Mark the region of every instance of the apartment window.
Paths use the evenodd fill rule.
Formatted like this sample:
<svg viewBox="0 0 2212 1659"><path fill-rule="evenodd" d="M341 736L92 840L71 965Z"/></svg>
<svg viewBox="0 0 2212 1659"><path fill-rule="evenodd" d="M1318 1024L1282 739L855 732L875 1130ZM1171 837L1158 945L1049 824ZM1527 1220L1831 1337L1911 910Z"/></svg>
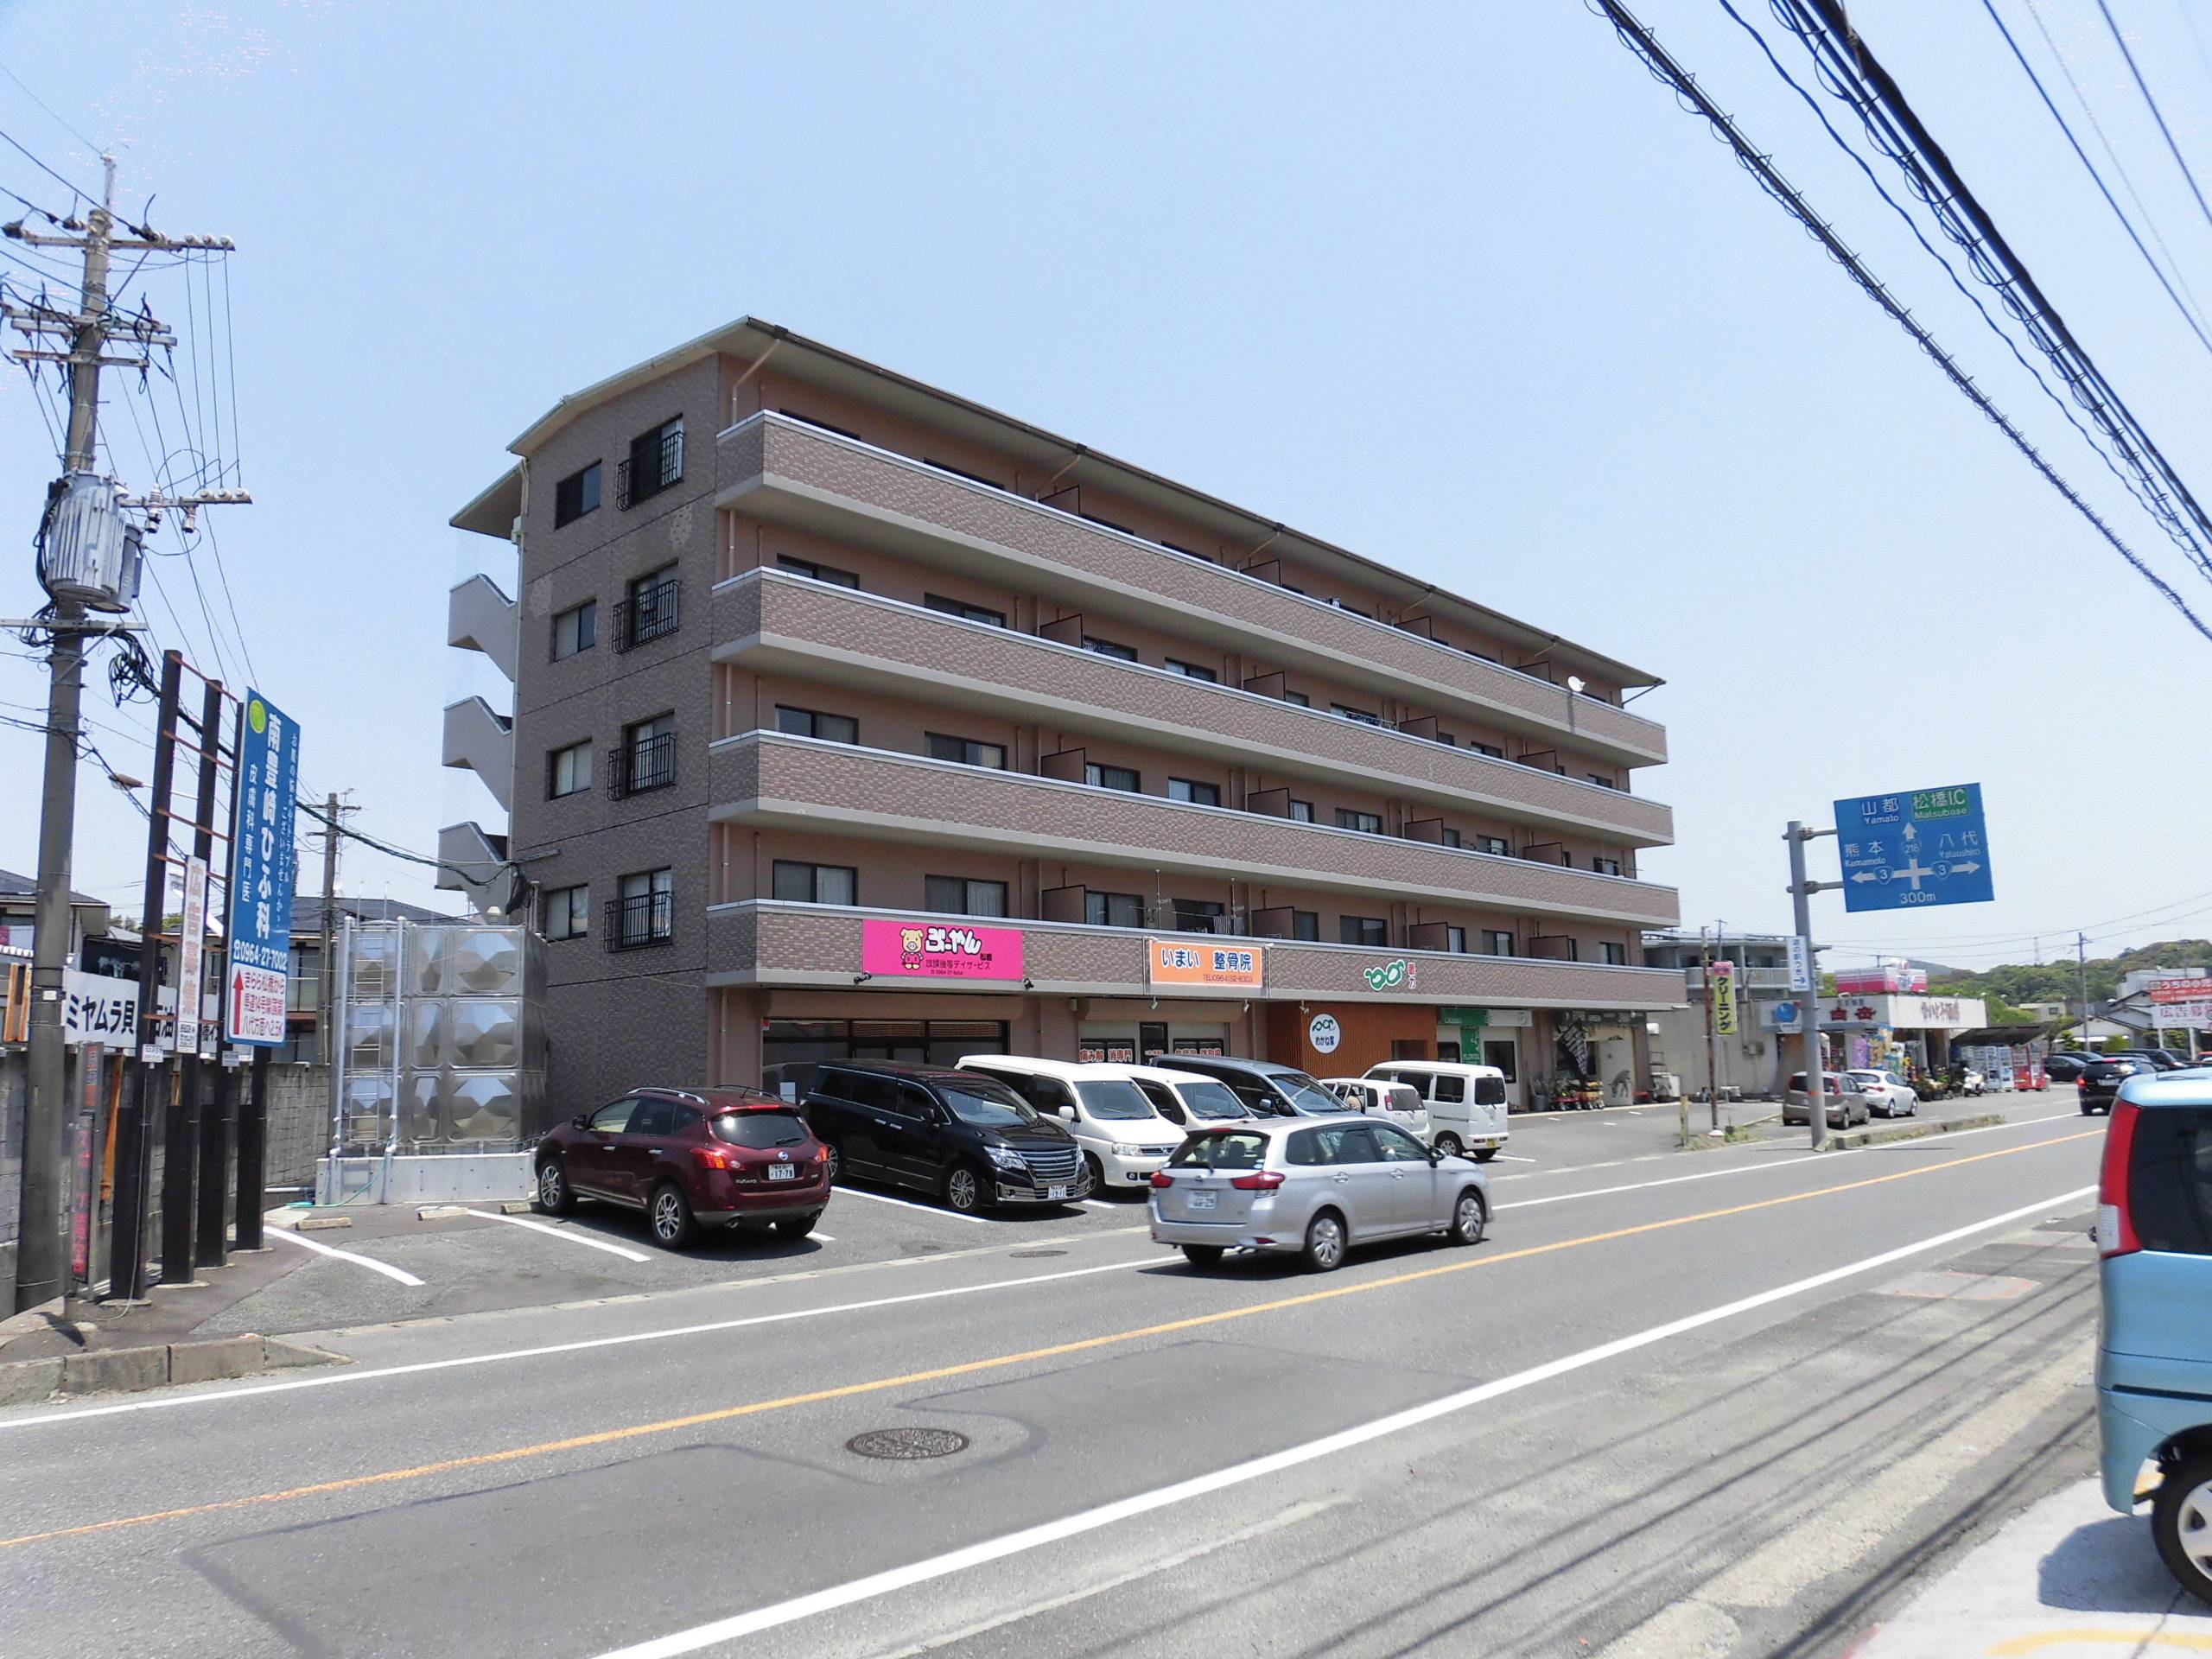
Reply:
<svg viewBox="0 0 2212 1659"><path fill-rule="evenodd" d="M1007 765L1007 752L1004 746L938 733L929 733L925 734L928 755L933 760L969 766L1003 770Z"/></svg>
<svg viewBox="0 0 2212 1659"><path fill-rule="evenodd" d="M1626 949L1624 944L1608 941L1602 944L1603 962L1607 965L1626 966Z"/></svg>
<svg viewBox="0 0 2212 1659"><path fill-rule="evenodd" d="M1497 957L1511 957L1515 955L1514 937L1510 931L1497 930L1484 930L1482 934L1483 943L1482 954Z"/></svg>
<svg viewBox="0 0 2212 1659"><path fill-rule="evenodd" d="M1340 941L1348 946L1387 947L1389 944L1387 919L1383 918L1344 915L1340 917Z"/></svg>
<svg viewBox="0 0 2212 1659"><path fill-rule="evenodd" d="M541 899L542 932L550 942L588 937L589 925L589 895L587 885L578 885L545 891Z"/></svg>
<svg viewBox="0 0 2212 1659"><path fill-rule="evenodd" d="M1315 822L1315 810L1313 803L1306 800L1291 799L1288 803L1288 817L1293 821L1310 823Z"/></svg>
<svg viewBox="0 0 2212 1659"><path fill-rule="evenodd" d="M928 609L972 622L1003 628L1007 625L1005 613L997 610L943 595L925 594L924 604Z"/></svg>
<svg viewBox="0 0 2212 1659"><path fill-rule="evenodd" d="M976 880L953 876L927 875L925 880L925 909L938 912L991 918L1005 918L1008 913L1008 884L1001 880Z"/></svg>
<svg viewBox="0 0 2212 1659"><path fill-rule="evenodd" d="M1304 693L1286 690L1283 695L1283 701L1291 705L1305 708L1311 708L1311 697Z"/></svg>
<svg viewBox="0 0 2212 1659"><path fill-rule="evenodd" d="M859 589L861 584L856 574L824 565L811 560L780 555L776 562L780 569L813 580L855 590Z"/></svg>
<svg viewBox="0 0 2212 1659"><path fill-rule="evenodd" d="M1497 856L1510 856L1510 849L1508 841L1503 837L1480 833L1476 838L1475 850Z"/></svg>
<svg viewBox="0 0 2212 1659"><path fill-rule="evenodd" d="M1380 835L1382 831L1382 820L1379 814L1351 809L1338 808L1335 814L1337 827L1364 833Z"/></svg>
<svg viewBox="0 0 2212 1659"><path fill-rule="evenodd" d="M561 527L597 509L601 504L601 464L596 461L557 482L555 495L555 527Z"/></svg>
<svg viewBox="0 0 2212 1659"><path fill-rule="evenodd" d="M1218 806L1220 803L1220 786L1211 783L1171 777L1168 785L1168 797L1171 800L1206 806Z"/></svg>
<svg viewBox="0 0 2212 1659"><path fill-rule="evenodd" d="M1092 652L1122 661L1135 662L1139 660L1138 653L1134 648L1092 636L1084 635L1082 639L1083 648Z"/></svg>
<svg viewBox="0 0 2212 1659"><path fill-rule="evenodd" d="M1077 516L1085 522L1122 534L1134 537L1136 533L1128 526L1091 513L1078 512Z"/></svg>
<svg viewBox="0 0 2212 1659"><path fill-rule="evenodd" d="M1494 759L1504 759L1504 754L1503 748L1497 746L1480 741L1471 741L1467 747L1472 751L1487 757Z"/></svg>
<svg viewBox="0 0 2212 1659"><path fill-rule="evenodd" d="M1222 903L1178 899L1172 902L1175 929L1179 931L1211 933L1224 931L1219 925L1225 915L1225 908Z"/></svg>
<svg viewBox="0 0 2212 1659"><path fill-rule="evenodd" d="M1592 869L1598 873L1618 877L1623 873L1620 859L1600 856L1592 856Z"/></svg>
<svg viewBox="0 0 2212 1659"><path fill-rule="evenodd" d="M1340 598L1332 597L1325 601L1332 607L1356 615L1372 620L1373 613L1349 603Z"/></svg>
<svg viewBox="0 0 2212 1659"><path fill-rule="evenodd" d="M847 429L788 408L779 408L778 412L784 416L858 442L865 442L858 433Z"/></svg>
<svg viewBox="0 0 2212 1659"><path fill-rule="evenodd" d="M620 652L675 632L680 623L681 585L677 566L670 564L636 578L628 582L626 598L617 607L615 649Z"/></svg>
<svg viewBox="0 0 2212 1659"><path fill-rule="evenodd" d="M1439 730L1430 734L1431 741L1446 747L1457 747L1457 741L1452 734Z"/></svg>
<svg viewBox="0 0 2212 1659"><path fill-rule="evenodd" d="M1290 938L1296 941L1319 942L1319 912L1306 911L1293 911Z"/></svg>
<svg viewBox="0 0 2212 1659"><path fill-rule="evenodd" d="M1206 556L1189 548L1162 539L1158 544L1169 550L1188 557L1211 562Z"/></svg>
<svg viewBox="0 0 2212 1659"><path fill-rule="evenodd" d="M1165 665L1168 670L1189 678L1207 683L1218 683L1219 675L1214 669L1171 658L1166 659Z"/></svg>
<svg viewBox="0 0 2212 1659"><path fill-rule="evenodd" d="M553 620L552 639L552 658L560 660L592 647L596 644L596 601L588 600L556 615Z"/></svg>
<svg viewBox="0 0 2212 1659"><path fill-rule="evenodd" d="M673 870L664 868L626 874L620 879L619 896L609 902L606 940L609 950L627 950L668 943L672 938Z"/></svg>
<svg viewBox="0 0 2212 1659"><path fill-rule="evenodd" d="M1378 715L1373 712L1339 703L1332 702L1332 711L1338 716L1371 726L1380 726L1382 722Z"/></svg>
<svg viewBox="0 0 2212 1659"><path fill-rule="evenodd" d="M1141 792L1141 776L1137 770L1127 767L1090 763L1085 766L1085 783L1091 786L1131 792Z"/></svg>
<svg viewBox="0 0 2212 1659"><path fill-rule="evenodd" d="M1446 826L1440 830L1440 844L1448 848L1459 849L1463 848L1463 838L1461 831L1455 828Z"/></svg>
<svg viewBox="0 0 2212 1659"><path fill-rule="evenodd" d="M855 868L780 860L775 860L772 868L772 897L781 901L849 906L856 903L857 875Z"/></svg>
<svg viewBox="0 0 2212 1659"><path fill-rule="evenodd" d="M618 468L618 505L624 510L639 505L681 481L683 474L683 423L680 416L649 429L631 441L628 455Z"/></svg>
<svg viewBox="0 0 2212 1659"><path fill-rule="evenodd" d="M676 782L676 732L673 715L664 715L626 727L621 745L611 758L609 791L615 799L671 785Z"/></svg>
<svg viewBox="0 0 2212 1659"><path fill-rule="evenodd" d="M1617 786L1612 778L1604 774L1592 773L1587 775L1589 782L1595 785L1606 788L1613 788Z"/></svg>
<svg viewBox="0 0 2212 1659"><path fill-rule="evenodd" d="M853 717L785 705L776 706L777 730L781 733L848 744L858 744L857 720Z"/></svg>
<svg viewBox="0 0 2212 1659"><path fill-rule="evenodd" d="M551 752L549 755L549 798L559 798L588 790L593 783L592 747L588 741L581 741Z"/></svg>
<svg viewBox="0 0 2212 1659"><path fill-rule="evenodd" d="M1090 925L1135 929L1145 925L1143 901L1137 894L1088 891L1085 896L1085 921Z"/></svg>
<svg viewBox="0 0 2212 1659"><path fill-rule="evenodd" d="M1447 925L1446 929L1446 950L1451 953L1464 954L1467 952L1467 934L1465 926Z"/></svg>

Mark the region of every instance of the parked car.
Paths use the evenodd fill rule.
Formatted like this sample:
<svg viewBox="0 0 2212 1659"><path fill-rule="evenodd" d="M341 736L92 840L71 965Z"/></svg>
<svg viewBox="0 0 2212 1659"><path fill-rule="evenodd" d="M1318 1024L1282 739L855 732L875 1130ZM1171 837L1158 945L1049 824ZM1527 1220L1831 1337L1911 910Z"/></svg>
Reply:
<svg viewBox="0 0 2212 1659"><path fill-rule="evenodd" d="M1853 1069L1843 1074L1866 1100L1870 1112L1890 1117L1916 1116L1921 1101L1914 1089L1896 1073L1884 1071ZM1980 1074L1968 1071L1970 1081Z"/></svg>
<svg viewBox="0 0 2212 1659"><path fill-rule="evenodd" d="M2069 1083L2076 1081L2082 1071L2097 1057L2074 1050L2051 1052L2044 1060L2045 1073L2051 1082Z"/></svg>
<svg viewBox="0 0 2212 1659"><path fill-rule="evenodd" d="M1448 1061L1389 1061L1370 1067L1367 1077L1409 1084L1420 1093L1428 1110L1431 1141L1448 1154L1467 1154L1483 1163L1496 1159L1510 1137L1504 1073L1497 1067Z"/></svg>
<svg viewBox="0 0 2212 1659"><path fill-rule="evenodd" d="M1161 1116L1121 1065L1074 1063L1018 1056L980 1054L963 1057L959 1068L1001 1080L1046 1118L1057 1118L1077 1141L1093 1188L1143 1188L1184 1138L1185 1131Z"/></svg>
<svg viewBox="0 0 2212 1659"><path fill-rule="evenodd" d="M1344 1103L1306 1071L1276 1062L1209 1055L1178 1054L1172 1057L1176 1069L1213 1077L1227 1084L1250 1112L1256 1116L1333 1116L1345 1112Z"/></svg>
<svg viewBox="0 0 2212 1659"><path fill-rule="evenodd" d="M2103 1495L2112 1509L2132 1515L2140 1501L2139 1482L2146 1462L2156 1465L2157 1483L2150 1496L2152 1537L2171 1573L2198 1600L2212 1605L2212 1072L2191 1071L2177 1075L2134 1074L2122 1083L2105 1136L2096 1230L2101 1255L2101 1320L2097 1374Z"/></svg>
<svg viewBox="0 0 2212 1659"><path fill-rule="evenodd" d="M2145 1061L2158 1072L2185 1069L2189 1062L2164 1049L2155 1047L2139 1047L2114 1052L2113 1058L2126 1058Z"/></svg>
<svg viewBox="0 0 2212 1659"><path fill-rule="evenodd" d="M1491 1214L1485 1175L1471 1162L1425 1147L1395 1124L1368 1116L1325 1120L1273 1116L1193 1133L1151 1182L1152 1236L1156 1242L1178 1246L1194 1267L1212 1267L1230 1248L1298 1254L1311 1270L1326 1272L1340 1265L1348 1248L1389 1237L1440 1233L1464 1245L1480 1241Z"/></svg>
<svg viewBox="0 0 2212 1659"><path fill-rule="evenodd" d="M547 1214L567 1214L582 1198L645 1211L656 1242L679 1250L693 1241L701 1226L767 1224L788 1238L810 1233L830 1198L830 1173L823 1148L790 1102L750 1090L644 1088L547 1133L534 1155L537 1205Z"/></svg>
<svg viewBox="0 0 2212 1659"><path fill-rule="evenodd" d="M1408 1083L1380 1078L1331 1077L1321 1080L1325 1087L1339 1096L1350 1109L1365 1115L1379 1115L1426 1143L1429 1141L1429 1116L1419 1090Z"/></svg>
<svg viewBox="0 0 2212 1659"><path fill-rule="evenodd" d="M1252 1116L1233 1090L1217 1079L1170 1067L1124 1065L1120 1068L1144 1092L1160 1115L1172 1123L1188 1128L1244 1119Z"/></svg>
<svg viewBox="0 0 2212 1659"><path fill-rule="evenodd" d="M2091 1115L2101 1110L2109 1115L2120 1088L2132 1076L2157 1076L2157 1069L2147 1059L2129 1056L2103 1056L2094 1058L2075 1080L2081 1115Z"/></svg>
<svg viewBox="0 0 2212 1659"><path fill-rule="evenodd" d="M801 1109L824 1148L833 1179L858 1176L933 1193L955 1211L971 1214L991 1206L1066 1203L1083 1198L1091 1186L1075 1136L1059 1121L1041 1116L1003 1082L964 1071L905 1062L840 1060L820 1062Z"/></svg>
<svg viewBox="0 0 2212 1659"><path fill-rule="evenodd" d="M1871 1109L1866 1096L1850 1081L1847 1074L1823 1072L1824 1115L1828 1127L1840 1129L1871 1121ZM1789 1078L1780 1119L1784 1125L1809 1126L1809 1106L1806 1092L1806 1074L1797 1072Z"/></svg>

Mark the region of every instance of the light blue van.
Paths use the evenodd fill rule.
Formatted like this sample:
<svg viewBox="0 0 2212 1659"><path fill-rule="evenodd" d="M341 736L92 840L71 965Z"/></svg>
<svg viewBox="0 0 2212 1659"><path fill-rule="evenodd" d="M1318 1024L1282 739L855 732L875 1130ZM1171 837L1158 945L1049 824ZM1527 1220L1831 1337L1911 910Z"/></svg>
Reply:
<svg viewBox="0 0 2212 1659"><path fill-rule="evenodd" d="M2131 1077L2117 1095L2106 1138L2097 1221L2102 1313L2097 1376L2104 1497L2114 1510L2133 1513L2145 1462L2157 1465L2156 1490L2149 1491L2154 1540L2171 1572L2195 1597L2212 1605L2212 1068Z"/></svg>

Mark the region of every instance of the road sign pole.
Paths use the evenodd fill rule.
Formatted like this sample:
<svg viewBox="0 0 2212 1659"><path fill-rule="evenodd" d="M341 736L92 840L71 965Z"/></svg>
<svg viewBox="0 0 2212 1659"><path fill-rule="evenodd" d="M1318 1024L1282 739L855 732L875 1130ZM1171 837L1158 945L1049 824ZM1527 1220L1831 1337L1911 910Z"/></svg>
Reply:
<svg viewBox="0 0 2212 1659"><path fill-rule="evenodd" d="M1792 820L1784 833L1789 855L1795 929L1801 939L1808 962L1813 964L1814 986L1804 1002L1803 1039L1807 1103L1812 1150L1824 1150L1827 1143L1823 1077L1824 1061L1819 1032L1819 990L1808 900L1816 886L1808 877L1805 842L1819 834Z"/></svg>
<svg viewBox="0 0 2212 1659"><path fill-rule="evenodd" d="M242 1252L264 1249L263 1217L265 1203L265 1147L270 1048L258 1046L252 1052L250 1090L238 1118L235 1223L235 1248Z"/></svg>

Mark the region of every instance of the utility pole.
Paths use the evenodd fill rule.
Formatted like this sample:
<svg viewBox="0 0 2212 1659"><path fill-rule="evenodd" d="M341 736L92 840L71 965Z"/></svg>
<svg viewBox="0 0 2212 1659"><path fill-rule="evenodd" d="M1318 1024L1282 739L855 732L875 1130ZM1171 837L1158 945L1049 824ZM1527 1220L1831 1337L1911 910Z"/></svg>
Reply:
<svg viewBox="0 0 2212 1659"><path fill-rule="evenodd" d="M1823 1052L1819 1030L1820 992L1808 903L1814 892L1841 884L1815 882L1808 876L1805 845L1809 840L1836 832L1808 829L1792 820L1785 830L1790 863L1794 920L1810 971L1812 985L1806 997L1803 1038L1806 1088L1811 1150L1825 1150L1827 1138Z"/></svg>
<svg viewBox="0 0 2212 1659"><path fill-rule="evenodd" d="M2082 1020L2079 1039L2084 1051L2094 1052L2088 1046L2090 1040L2090 1002L2086 969L2086 939L2082 932L2077 931L2076 939L2078 982L2082 1014Z"/></svg>
<svg viewBox="0 0 2212 1659"><path fill-rule="evenodd" d="M324 1062L336 1069L331 1057L335 1037L330 1024L334 980L335 909L340 828L344 817L360 809L342 803L334 792L326 796L321 837L322 841L323 864L320 950L317 991L317 1020Z"/></svg>
<svg viewBox="0 0 2212 1659"><path fill-rule="evenodd" d="M1713 960L1707 929L1700 925L1701 987L1707 1065L1709 1116L1716 1130L1718 1123L1717 1094L1718 1080ZM1683 1145L1688 1144L1687 1102L1682 1111L1681 1128Z"/></svg>
<svg viewBox="0 0 2212 1659"><path fill-rule="evenodd" d="M227 238L170 238L139 226L125 238L114 235L116 162L103 155L103 195L81 226L72 217L59 235L29 231L19 220L0 227L6 237L35 247L68 249L82 256L79 301L73 313L42 303L0 303L0 317L30 342L7 349L17 363L59 365L68 380L70 404L60 479L51 486L38 535L40 580L51 602L34 625L53 639L36 884L27 1109L13 1307L25 1310L60 1298L67 1286L67 1100L63 1011L71 938L73 823L86 637L127 628L113 617L135 603L140 530L124 523L124 507L182 507L248 499L244 492L219 492L183 498L129 498L98 469L100 369L151 367L149 355L109 355L108 346L120 336L144 352L176 344L174 335L149 318L113 315L107 289L111 260L117 251L231 250ZM41 340L67 341L66 351Z"/></svg>

